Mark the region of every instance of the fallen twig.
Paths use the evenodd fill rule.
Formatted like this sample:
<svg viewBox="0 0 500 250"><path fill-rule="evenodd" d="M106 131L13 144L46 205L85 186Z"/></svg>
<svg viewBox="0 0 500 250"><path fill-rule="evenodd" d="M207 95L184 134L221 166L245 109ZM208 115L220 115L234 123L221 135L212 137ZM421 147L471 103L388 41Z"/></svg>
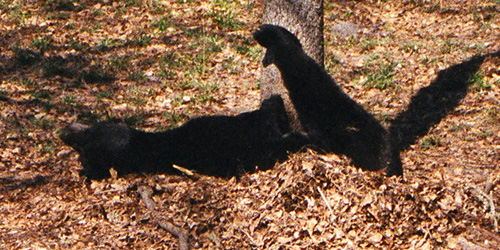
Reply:
<svg viewBox="0 0 500 250"><path fill-rule="evenodd" d="M327 199L326 198L326 197L322 191L318 186L317 188L318 192L319 192L321 197L325 203L330 212L332 216L331 218L330 218L332 222L336 220L335 219L333 216L334 214L333 210L330 205Z"/></svg>
<svg viewBox="0 0 500 250"><path fill-rule="evenodd" d="M151 197L153 193L152 187L144 186L139 186L138 191L145 204L146 208L150 211L155 222L159 226L165 230L169 232L175 236L179 239L179 250L186 250L190 249L190 243L189 245L188 235L185 231L180 228L175 226L169 222L159 216L155 212L155 204Z"/></svg>
<svg viewBox="0 0 500 250"><path fill-rule="evenodd" d="M490 190L489 195L481 190L481 189L474 187L476 186L471 186L474 190L482 196L483 196L488 203L490 211L490 213L494 222L495 233L496 232L498 232L498 223L497 218L498 216L495 209L494 201L492 195L492 190Z"/></svg>

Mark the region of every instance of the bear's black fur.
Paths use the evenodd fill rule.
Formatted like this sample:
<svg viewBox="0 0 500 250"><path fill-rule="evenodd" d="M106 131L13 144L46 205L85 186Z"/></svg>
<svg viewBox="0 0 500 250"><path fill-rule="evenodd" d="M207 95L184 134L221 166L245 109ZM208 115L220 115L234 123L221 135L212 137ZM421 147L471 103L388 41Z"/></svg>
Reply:
<svg viewBox="0 0 500 250"><path fill-rule="evenodd" d="M326 151L345 155L351 158L354 165L367 170L378 170L387 166L389 154L388 132L377 120L344 92L340 88L322 67L304 52L298 39L286 29L275 25L264 24L252 34L258 43L267 49L263 62L264 66L275 64L280 71L285 85L288 90L292 102L298 113L299 119L312 142ZM402 169L387 171L393 174L402 175ZM398 163L393 165L398 167Z"/></svg>
<svg viewBox="0 0 500 250"><path fill-rule="evenodd" d="M263 102L260 109L235 116L208 116L196 118L187 122L178 128L156 133L150 133L130 128L123 125L104 123L99 123L92 127L75 123L69 125L61 131L60 137L63 141L77 150L84 168L82 173L92 179L102 179L110 176L109 167L115 168L120 175L135 172L166 173L179 173L171 165L175 164L202 174L225 177L237 176L245 172L254 172L257 166L261 169L271 168L277 161L286 159L288 151L297 151L308 142L308 137L298 133L290 133L290 128L281 97L273 96Z"/></svg>

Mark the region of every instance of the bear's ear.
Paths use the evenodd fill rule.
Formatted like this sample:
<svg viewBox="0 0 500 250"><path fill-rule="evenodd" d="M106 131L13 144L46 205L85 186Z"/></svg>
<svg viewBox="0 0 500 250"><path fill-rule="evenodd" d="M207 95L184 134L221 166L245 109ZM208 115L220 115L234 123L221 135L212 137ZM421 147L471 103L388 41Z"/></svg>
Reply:
<svg viewBox="0 0 500 250"><path fill-rule="evenodd" d="M274 43L276 43L277 38L278 38L276 33L274 32L273 31L271 25L261 25L258 30L254 31L252 34L255 40L262 46L266 48L269 48Z"/></svg>
<svg viewBox="0 0 500 250"><path fill-rule="evenodd" d="M301 49L302 49L302 46L300 42L296 36L286 29L282 27L278 27L281 29L281 39L286 40L283 42L291 46L295 46Z"/></svg>
<svg viewBox="0 0 500 250"><path fill-rule="evenodd" d="M252 33L255 39L260 45L269 49L270 48L289 47L289 46L293 47L302 48L300 41L298 40L296 36L286 29L280 26L268 24L264 24L259 27L260 28Z"/></svg>

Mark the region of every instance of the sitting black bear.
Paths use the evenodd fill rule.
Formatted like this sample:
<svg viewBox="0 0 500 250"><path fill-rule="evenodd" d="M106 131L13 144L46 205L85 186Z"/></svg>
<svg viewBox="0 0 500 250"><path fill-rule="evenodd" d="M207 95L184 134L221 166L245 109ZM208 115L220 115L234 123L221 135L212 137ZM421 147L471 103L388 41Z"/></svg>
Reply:
<svg viewBox="0 0 500 250"><path fill-rule="evenodd" d="M260 109L235 116L208 116L196 118L187 122L178 128L156 133L150 133L133 129L122 125L106 123L99 123L92 127L76 123L71 124L62 130L60 136L63 141L77 150L84 168L82 173L92 179L102 179L110 176L109 168L113 166L120 175L135 172L166 173L179 173L171 165L175 164L202 174L224 177L237 176L243 173L255 171L257 166L261 169L267 169L273 167L277 160L283 160L287 158L287 153L299 150L308 142L308 137L298 133L291 133L281 96L273 96L263 102Z"/></svg>
<svg viewBox="0 0 500 250"><path fill-rule="evenodd" d="M389 160L389 153L388 132L376 119L345 93L341 89L321 66L304 52L298 39L285 28L274 25L265 24L252 34L258 43L267 49L263 62L264 66L275 64L280 72L293 104L296 109L301 123L313 143L326 151L346 155L352 159L353 164L367 170L378 170L388 166ZM400 164L389 164L401 169L387 169L387 173L402 175L402 169Z"/></svg>

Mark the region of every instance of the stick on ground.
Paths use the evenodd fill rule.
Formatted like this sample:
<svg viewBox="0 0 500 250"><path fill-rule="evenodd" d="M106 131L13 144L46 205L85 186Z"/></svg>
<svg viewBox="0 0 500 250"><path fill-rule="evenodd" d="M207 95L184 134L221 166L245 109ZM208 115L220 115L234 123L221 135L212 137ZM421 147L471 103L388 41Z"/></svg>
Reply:
<svg viewBox="0 0 500 250"><path fill-rule="evenodd" d="M188 238L188 234L182 229L173 225L169 222L157 215L155 211L155 204L152 198L153 191L151 187L145 186L139 186L138 191L145 204L146 208L150 211L155 222L159 226L165 230L169 232L175 236L179 239L179 250L189 250L190 246Z"/></svg>

